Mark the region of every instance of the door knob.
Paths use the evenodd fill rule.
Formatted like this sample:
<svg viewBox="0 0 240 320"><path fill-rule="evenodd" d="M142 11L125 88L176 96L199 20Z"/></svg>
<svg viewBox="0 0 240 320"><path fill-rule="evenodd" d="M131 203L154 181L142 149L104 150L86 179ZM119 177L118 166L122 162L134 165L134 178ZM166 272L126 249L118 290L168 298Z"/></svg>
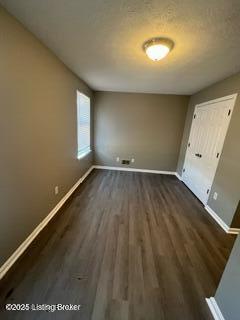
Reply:
<svg viewBox="0 0 240 320"><path fill-rule="evenodd" d="M194 155L200 158L202 157L202 155L198 153L197 153Z"/></svg>

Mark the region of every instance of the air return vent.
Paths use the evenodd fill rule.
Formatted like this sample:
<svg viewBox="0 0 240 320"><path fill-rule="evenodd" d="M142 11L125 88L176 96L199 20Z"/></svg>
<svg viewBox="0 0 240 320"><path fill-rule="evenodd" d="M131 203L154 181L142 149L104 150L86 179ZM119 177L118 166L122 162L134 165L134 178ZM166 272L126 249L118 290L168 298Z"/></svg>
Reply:
<svg viewBox="0 0 240 320"><path fill-rule="evenodd" d="M130 164L130 160L122 160L122 164L129 165Z"/></svg>

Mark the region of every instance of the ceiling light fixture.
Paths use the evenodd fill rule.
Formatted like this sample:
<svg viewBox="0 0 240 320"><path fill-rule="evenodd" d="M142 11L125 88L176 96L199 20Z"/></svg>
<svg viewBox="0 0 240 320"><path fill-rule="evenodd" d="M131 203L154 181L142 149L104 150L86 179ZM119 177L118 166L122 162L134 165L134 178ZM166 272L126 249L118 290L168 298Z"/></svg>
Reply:
<svg viewBox="0 0 240 320"><path fill-rule="evenodd" d="M168 55L168 54L172 49L174 45L173 41L167 38L153 38L148 40L143 44L143 48L149 58L154 61L158 61L162 59L166 56Z"/></svg>

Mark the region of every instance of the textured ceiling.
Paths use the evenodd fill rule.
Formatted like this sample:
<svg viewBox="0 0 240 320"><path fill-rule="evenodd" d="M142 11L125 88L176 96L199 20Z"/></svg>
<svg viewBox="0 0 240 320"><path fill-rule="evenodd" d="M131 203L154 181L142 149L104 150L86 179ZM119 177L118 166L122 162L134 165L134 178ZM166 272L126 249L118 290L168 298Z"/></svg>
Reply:
<svg viewBox="0 0 240 320"><path fill-rule="evenodd" d="M94 89L99 90L185 94L191 94L240 70L240 0L110 0L0 0L1 4L39 38L73 71ZM148 59L142 49L142 44L145 40L155 36L168 36L175 42L175 47L168 57L158 62L153 62Z"/></svg>

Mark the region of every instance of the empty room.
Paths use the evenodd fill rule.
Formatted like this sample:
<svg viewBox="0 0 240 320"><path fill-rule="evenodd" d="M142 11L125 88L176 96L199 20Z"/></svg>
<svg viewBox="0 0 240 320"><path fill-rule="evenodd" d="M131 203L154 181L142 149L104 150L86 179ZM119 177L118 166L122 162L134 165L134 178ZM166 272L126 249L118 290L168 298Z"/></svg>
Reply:
<svg viewBox="0 0 240 320"><path fill-rule="evenodd" d="M13 320L240 320L240 0L38 0L0 0L0 251L0 320Z"/></svg>

